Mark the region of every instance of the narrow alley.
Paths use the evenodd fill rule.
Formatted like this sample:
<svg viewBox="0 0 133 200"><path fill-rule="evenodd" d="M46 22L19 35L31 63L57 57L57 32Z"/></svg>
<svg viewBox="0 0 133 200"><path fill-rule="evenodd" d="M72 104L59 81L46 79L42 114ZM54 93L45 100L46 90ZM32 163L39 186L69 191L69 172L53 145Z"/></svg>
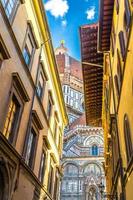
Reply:
<svg viewBox="0 0 133 200"><path fill-rule="evenodd" d="M0 0L0 200L133 200L133 103L133 0L127 0L16 0Z"/></svg>

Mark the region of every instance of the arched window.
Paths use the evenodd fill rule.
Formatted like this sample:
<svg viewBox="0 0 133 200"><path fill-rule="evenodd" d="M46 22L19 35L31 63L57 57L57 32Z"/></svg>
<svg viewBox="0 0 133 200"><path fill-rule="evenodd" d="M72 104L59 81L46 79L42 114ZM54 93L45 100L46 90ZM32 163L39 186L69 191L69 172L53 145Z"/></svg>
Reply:
<svg viewBox="0 0 133 200"><path fill-rule="evenodd" d="M78 174L78 170L77 166L76 166L72 164L67 164L65 167L64 171L64 175L68 176L66 175L69 174L73 175Z"/></svg>
<svg viewBox="0 0 133 200"><path fill-rule="evenodd" d="M124 132L125 144L126 148L127 162L130 160L132 153L133 149L132 146L132 142L131 135L130 126L128 118L128 117L125 113L124 120Z"/></svg>
<svg viewBox="0 0 133 200"><path fill-rule="evenodd" d="M98 149L97 145L93 145L92 148L92 154L93 156L97 156L98 154Z"/></svg>

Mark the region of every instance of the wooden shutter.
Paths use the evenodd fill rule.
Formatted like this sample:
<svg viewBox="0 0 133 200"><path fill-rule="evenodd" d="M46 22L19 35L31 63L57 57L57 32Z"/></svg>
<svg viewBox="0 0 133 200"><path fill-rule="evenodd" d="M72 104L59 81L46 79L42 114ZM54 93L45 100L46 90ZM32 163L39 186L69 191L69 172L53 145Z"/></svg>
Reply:
<svg viewBox="0 0 133 200"><path fill-rule="evenodd" d="M124 61L125 56L126 48L125 44L124 35L123 31L121 31L120 30L119 35L120 48L121 50L122 58Z"/></svg>
<svg viewBox="0 0 133 200"><path fill-rule="evenodd" d="M116 9L118 15L119 12L119 0L116 0Z"/></svg>
<svg viewBox="0 0 133 200"><path fill-rule="evenodd" d="M119 98L119 95L120 91L119 91L118 78L116 74L114 77L114 78L116 90L117 95Z"/></svg>
<svg viewBox="0 0 133 200"><path fill-rule="evenodd" d="M130 25L131 19L131 14L129 5L129 1L127 0L125 0L125 11L126 25L127 30L128 29Z"/></svg>

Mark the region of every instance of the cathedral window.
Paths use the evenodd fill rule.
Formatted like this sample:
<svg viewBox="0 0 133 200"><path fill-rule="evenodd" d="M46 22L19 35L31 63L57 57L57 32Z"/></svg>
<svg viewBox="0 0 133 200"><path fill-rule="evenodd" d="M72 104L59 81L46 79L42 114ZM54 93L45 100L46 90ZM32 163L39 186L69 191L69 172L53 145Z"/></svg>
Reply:
<svg viewBox="0 0 133 200"><path fill-rule="evenodd" d="M97 145L93 145L92 148L92 156L97 156L98 154L98 149Z"/></svg>

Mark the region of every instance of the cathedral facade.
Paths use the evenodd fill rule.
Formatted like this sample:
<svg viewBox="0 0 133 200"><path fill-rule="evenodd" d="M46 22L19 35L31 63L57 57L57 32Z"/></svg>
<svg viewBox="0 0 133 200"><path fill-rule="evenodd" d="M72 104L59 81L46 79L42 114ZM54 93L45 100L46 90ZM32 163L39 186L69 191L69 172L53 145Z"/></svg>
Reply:
<svg viewBox="0 0 133 200"><path fill-rule="evenodd" d="M61 187L60 200L100 200L101 196L99 188L100 183L105 184L103 165L104 160L103 149L103 132L102 128L98 127L94 127L86 126L86 121L84 111L84 104L83 85L82 70L80 62L76 60L70 56L67 49L62 41L60 47L56 48L55 53L61 80L64 97L69 119L69 124L64 133L64 139L63 156L62 161L63 175L61 183Z"/></svg>
<svg viewBox="0 0 133 200"><path fill-rule="evenodd" d="M99 188L100 183L105 184L103 165L104 160L103 155L103 132L102 128L83 126L78 126L68 132L64 139L63 165L64 176L63 177L61 187L61 200L97 200L101 199L101 196Z"/></svg>

